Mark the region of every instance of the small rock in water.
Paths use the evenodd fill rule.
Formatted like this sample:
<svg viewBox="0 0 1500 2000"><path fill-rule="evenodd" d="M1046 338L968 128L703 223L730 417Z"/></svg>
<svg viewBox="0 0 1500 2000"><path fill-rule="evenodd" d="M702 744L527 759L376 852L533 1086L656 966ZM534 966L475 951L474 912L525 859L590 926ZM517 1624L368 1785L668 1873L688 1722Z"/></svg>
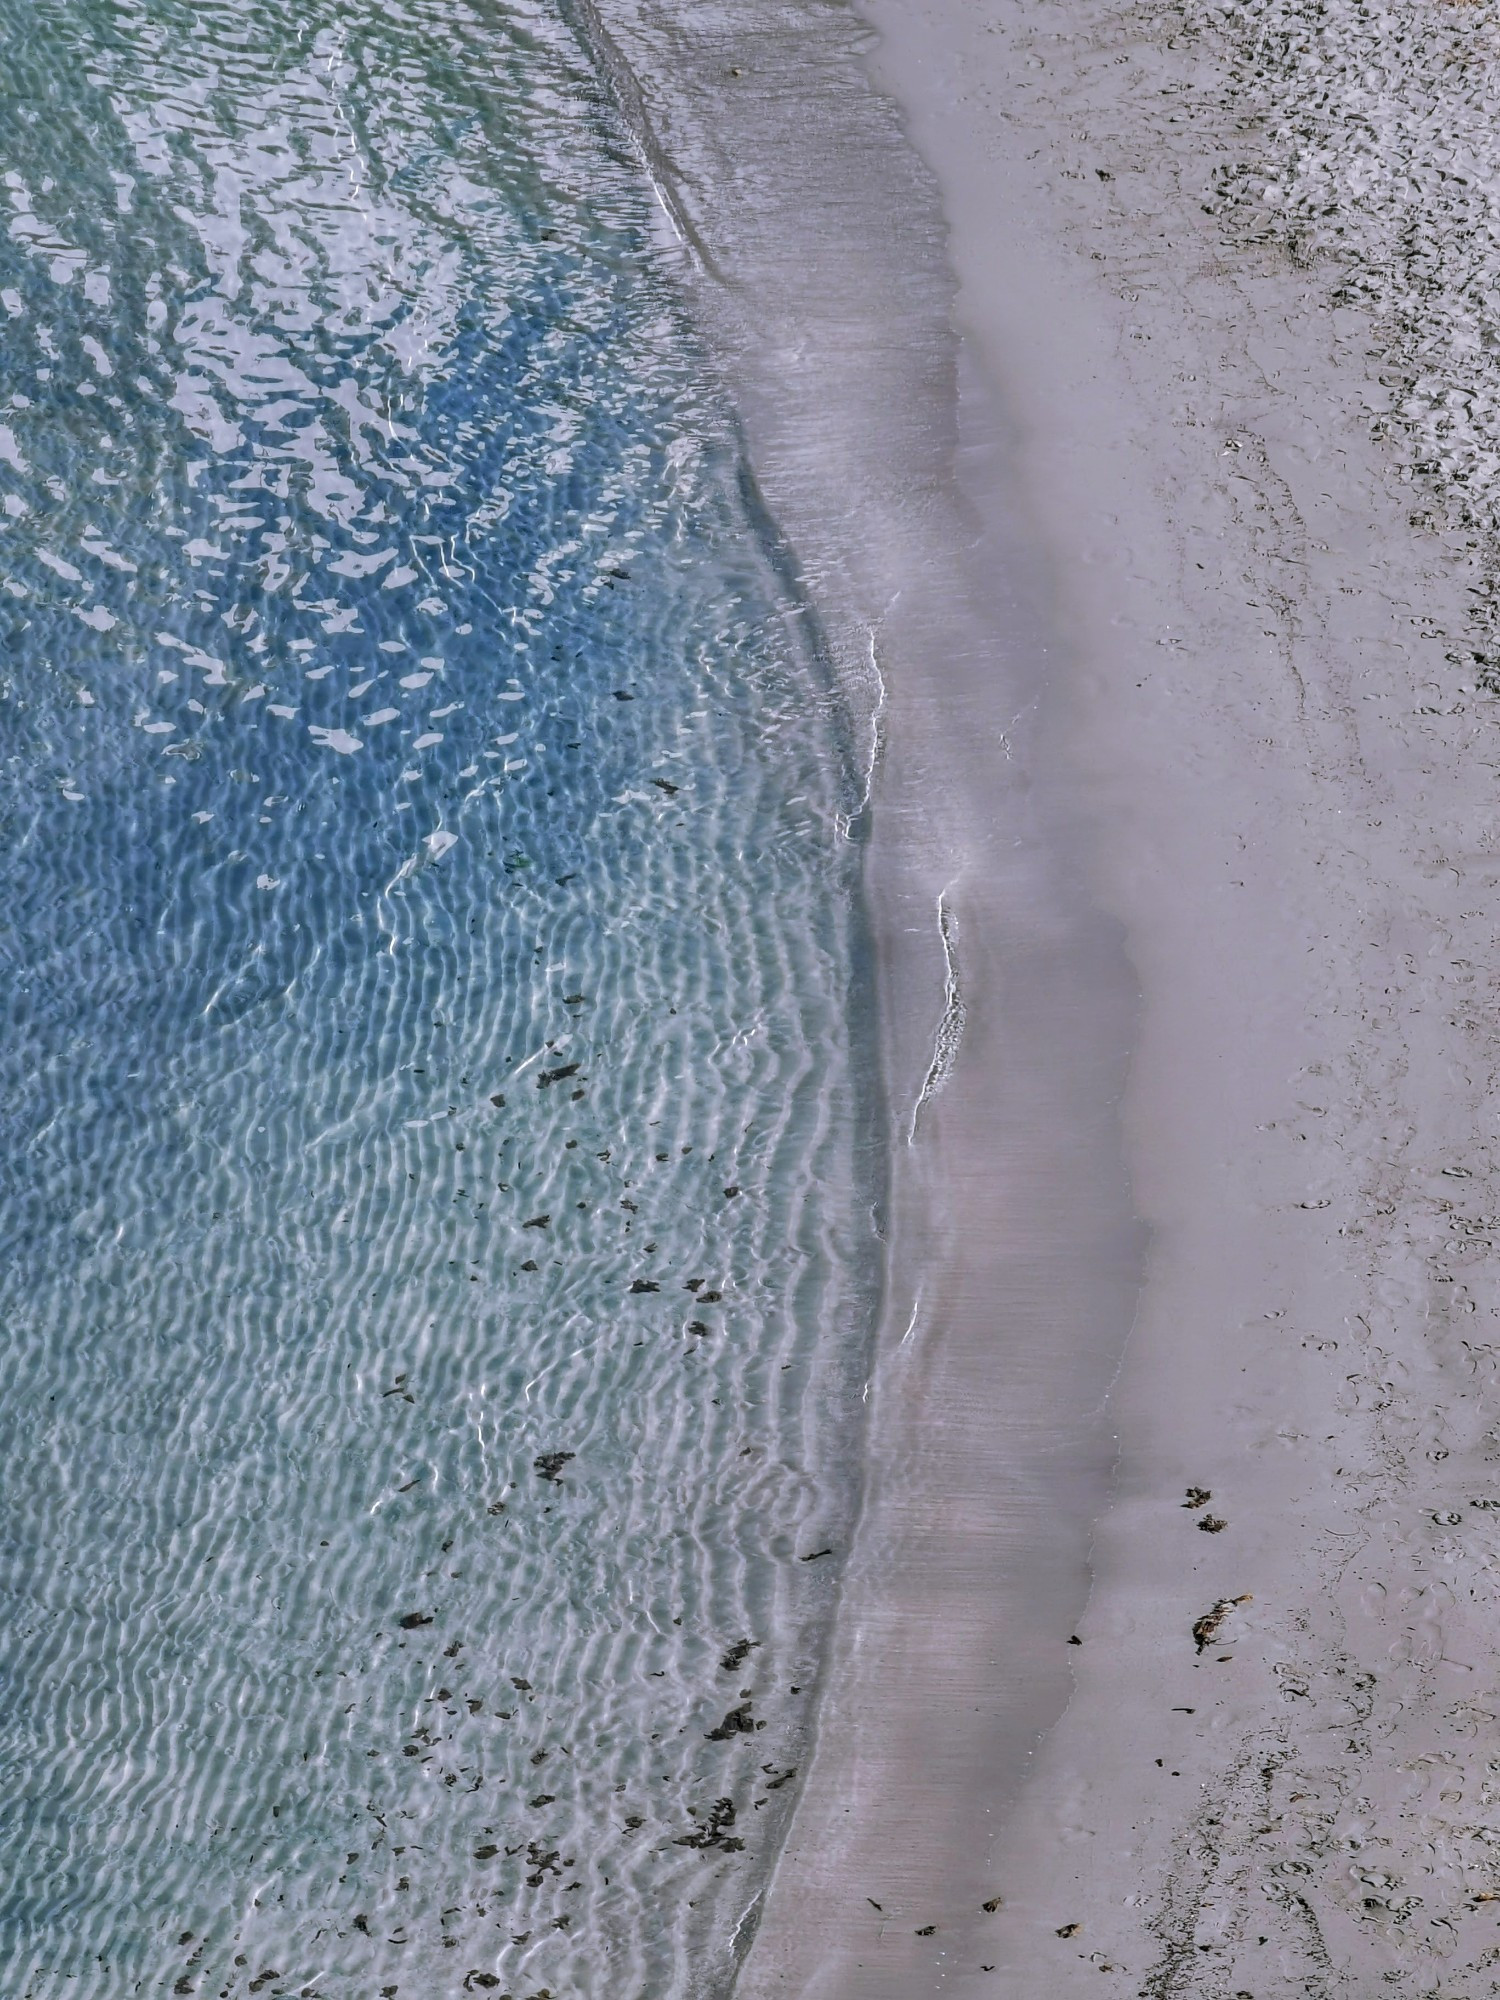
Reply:
<svg viewBox="0 0 1500 2000"><path fill-rule="evenodd" d="M729 1837L725 1831L735 1823L736 1812L732 1799L726 1797L715 1800L705 1827L676 1840L674 1844L703 1850L716 1848L725 1852L743 1851L744 1842L737 1837Z"/></svg>
<svg viewBox="0 0 1500 2000"><path fill-rule="evenodd" d="M434 1622L432 1616L419 1612L412 1612L401 1616L398 1622L401 1629L409 1631L430 1625Z"/></svg>
<svg viewBox="0 0 1500 2000"><path fill-rule="evenodd" d="M534 1459L534 1469L545 1480L556 1483L565 1465L574 1459L576 1454L570 1451L554 1451L540 1454ZM522 1683L516 1682L517 1687L522 1687Z"/></svg>
<svg viewBox="0 0 1500 2000"><path fill-rule="evenodd" d="M753 1718L751 1701L745 1700L736 1708L728 1712L723 1720L716 1728L705 1733L705 1741L727 1741L740 1734L751 1734L765 1726Z"/></svg>

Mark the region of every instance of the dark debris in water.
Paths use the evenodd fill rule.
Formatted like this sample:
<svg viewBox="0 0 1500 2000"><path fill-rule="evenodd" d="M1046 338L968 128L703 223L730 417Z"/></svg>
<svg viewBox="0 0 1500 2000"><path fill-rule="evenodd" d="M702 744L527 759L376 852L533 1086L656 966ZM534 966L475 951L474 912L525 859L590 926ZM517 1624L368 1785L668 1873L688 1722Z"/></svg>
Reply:
<svg viewBox="0 0 1500 2000"><path fill-rule="evenodd" d="M715 1801L705 1825L691 1833L678 1838L673 1844L701 1850L717 1849L724 1852L743 1851L744 1842L740 1837L728 1835L727 1830L735 1824L736 1810L731 1798L723 1797Z"/></svg>
<svg viewBox="0 0 1500 2000"><path fill-rule="evenodd" d="M722 1722L713 1729L705 1733L705 1741L728 1741L741 1734L752 1734L766 1725L753 1717L751 1701L746 1699L727 1713Z"/></svg>

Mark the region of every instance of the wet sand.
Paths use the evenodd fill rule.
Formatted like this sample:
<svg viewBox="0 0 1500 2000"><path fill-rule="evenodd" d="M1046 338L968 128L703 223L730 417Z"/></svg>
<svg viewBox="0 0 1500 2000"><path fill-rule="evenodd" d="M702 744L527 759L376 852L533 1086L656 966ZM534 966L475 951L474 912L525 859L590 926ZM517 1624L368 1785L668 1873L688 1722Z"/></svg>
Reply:
<svg viewBox="0 0 1500 2000"><path fill-rule="evenodd" d="M1484 548L1415 501L1380 427L1391 333L1284 235L1229 228L1212 193L1262 142L1227 83L1224 51L1166 7L871 0L864 73L841 8L657 13L621 0L609 9L638 72L713 271L757 475L807 574L852 691L884 683L869 862L892 1156L887 1300L870 1385L869 1474L811 1766L738 1988L743 2000L1091 1993L1210 2000L1376 1991L1500 1993L1492 1834L1494 1372L1492 982L1499 860L1493 710L1459 657ZM701 65L702 94L673 97L686 50Z"/></svg>
<svg viewBox="0 0 1500 2000"><path fill-rule="evenodd" d="M975 1567L922 1639L927 1672L886 1666L928 1601L910 1571L927 1554L886 1481L895 1441L928 1460L927 1507L979 1544L1026 1520L1003 1481L982 1495L940 1458L949 1412L905 1391L884 1418L864 1533L880 1574L855 1566L819 1756L742 1993L1247 1996L1500 1991L1492 1817L1495 1319L1492 1070L1496 878L1493 711L1461 655L1483 542L1420 506L1378 430L1391 335L1276 239L1234 237L1204 195L1257 141L1237 126L1213 48L1166 11L875 0L876 74L907 106L913 138L942 181L965 349L996 387L1008 432L994 488L1045 580L1038 623L1054 648L1029 777L1083 803L1087 897L1119 921L1141 996L1121 1113L1131 1198L1149 1233L1137 1313L1106 1407L1119 1458L1085 1551L1066 1512L1048 1556L1059 1579L1087 1560L1088 1603L1061 1620L1067 1589L1008 1599ZM1057 1713L1027 1746L984 1706L1016 1657L1034 1648L1052 1676ZM989 1130L942 1128L949 1177L938 1201L1007 1180L1007 1108ZM1098 1434L1055 1434L1058 1491L1093 1490ZM1013 1410L1016 1357L997 1343L966 1378L997 1414ZM996 1039L968 1042L952 1090L965 1109L986 1065L1014 1059L1001 1005ZM969 1338L944 1316L928 1332L934 1373ZM995 1665L969 1689L955 1663L978 1659L982 1627ZM1006 1287L965 1257L1005 1323Z"/></svg>

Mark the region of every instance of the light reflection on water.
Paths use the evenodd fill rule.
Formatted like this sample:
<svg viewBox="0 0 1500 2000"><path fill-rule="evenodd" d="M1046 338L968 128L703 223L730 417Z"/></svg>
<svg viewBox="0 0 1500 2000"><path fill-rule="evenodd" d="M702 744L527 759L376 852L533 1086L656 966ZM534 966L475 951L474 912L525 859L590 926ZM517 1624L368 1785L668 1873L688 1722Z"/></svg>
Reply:
<svg viewBox="0 0 1500 2000"><path fill-rule="evenodd" d="M728 418L652 253L648 201L575 44L543 6L0 0L8 60L0 77L0 931L10 1028L0 1048L0 1460L4 1465L0 1990L18 1995L554 1993L663 1996L709 1989L787 1806L831 1572L846 1510L847 1403L869 1309L859 1170L853 855L832 830L849 793L831 695L742 504Z"/></svg>

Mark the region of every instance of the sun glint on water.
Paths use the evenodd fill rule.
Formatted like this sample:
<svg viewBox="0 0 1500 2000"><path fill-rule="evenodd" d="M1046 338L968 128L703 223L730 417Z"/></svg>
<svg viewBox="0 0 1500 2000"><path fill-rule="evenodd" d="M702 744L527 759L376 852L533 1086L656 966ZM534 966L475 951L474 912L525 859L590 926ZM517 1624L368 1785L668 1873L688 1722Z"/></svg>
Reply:
<svg viewBox="0 0 1500 2000"><path fill-rule="evenodd" d="M859 1106L856 855L836 828L851 799L838 713L812 631L747 507L731 418L653 235L651 195L564 19L530 0L0 0L0 616L0 923L8 1028L0 1050L0 1464L4 1464L0 1990L21 2000L177 1994L427 1999L466 1991L619 2000L715 1991L791 1801L848 1502L849 1414L870 1308Z"/></svg>

